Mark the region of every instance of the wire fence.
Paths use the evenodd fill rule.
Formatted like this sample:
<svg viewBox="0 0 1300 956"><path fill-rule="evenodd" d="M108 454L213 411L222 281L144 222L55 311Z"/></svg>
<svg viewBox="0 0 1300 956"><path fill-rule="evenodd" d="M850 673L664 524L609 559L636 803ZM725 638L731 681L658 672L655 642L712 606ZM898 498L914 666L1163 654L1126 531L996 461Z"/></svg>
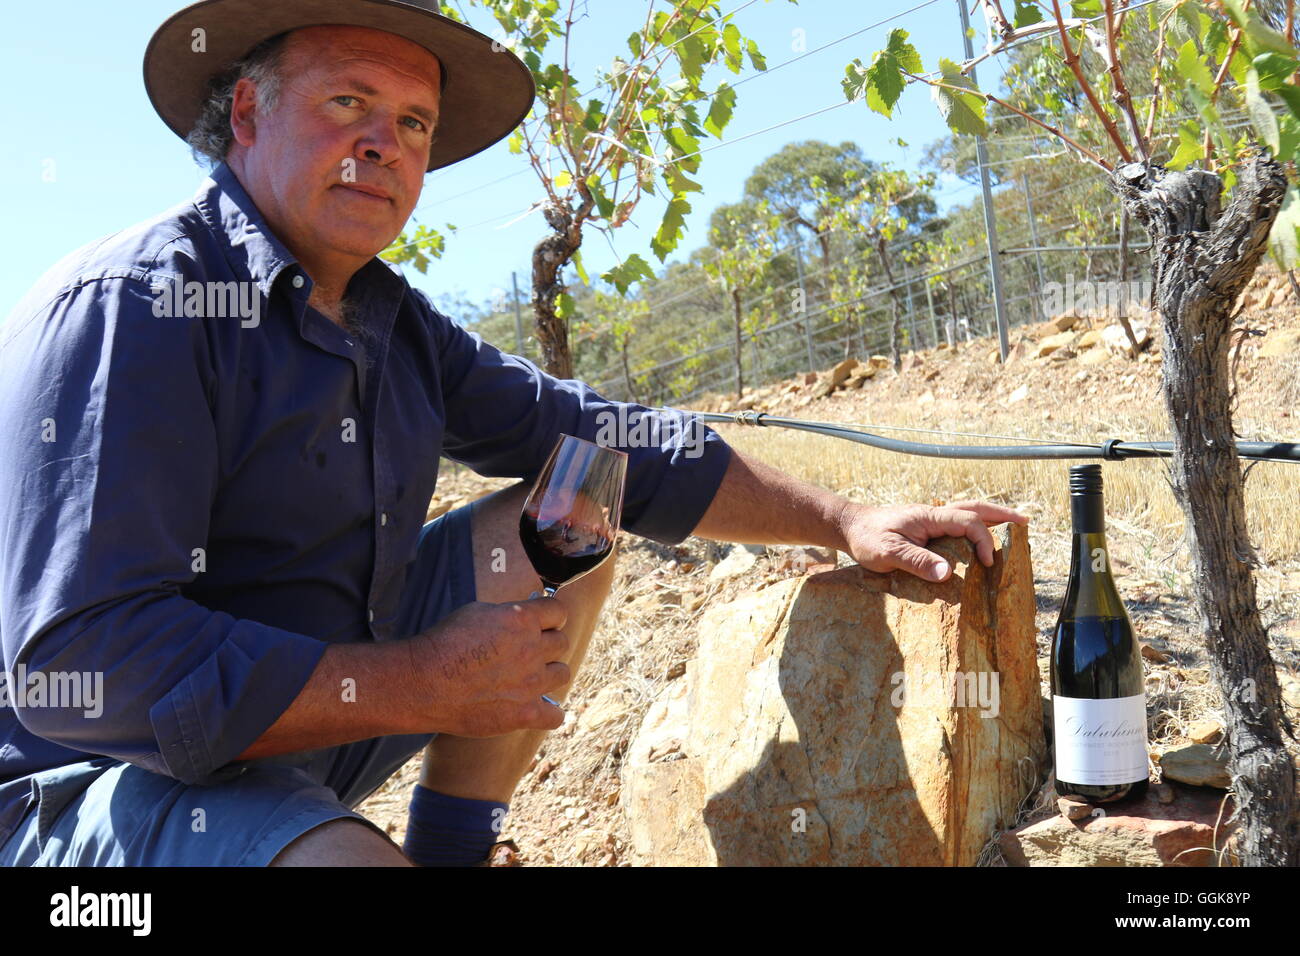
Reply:
<svg viewBox="0 0 1300 956"><path fill-rule="evenodd" d="M998 224L994 236L984 227L963 258L938 268L898 269L902 277L892 285L882 283L848 299L827 290L845 287L851 270L875 266L870 252L844 253L837 261L801 272L798 277L743 300L742 315L760 314L760 327L736 337L733 314L722 308L695 334L702 346L684 354L675 343L649 348L629 345L625 371L621 361L585 378L600 392L612 398L654 405L689 403L708 393L737 395L737 376L746 392L801 373L822 369L845 358L889 354L895 309L900 317L900 351L923 349L996 334L996 312L988 250L999 249L1005 320L1009 329L1040 322L1068 309L1112 316L1123 310L1131 317L1148 303L1149 291L1145 235L1131 222L1126 253L1120 248L1120 206L1092 168L1078 163L1077 174L1046 190L1028 172L993 189ZM1085 241L1072 204L1059 202L1063 195L1076 196L1090 189L1100 202ZM931 237L924 223L917 231L886 249L897 263ZM777 256L812 257L817 249L817 237L807 237L778 250ZM1052 147L1046 138L1036 133L1025 138L1024 156L1033 156ZM1231 131L1249 126L1248 116L1227 112L1224 126ZM650 322L659 311L698 288L651 304Z"/></svg>
<svg viewBox="0 0 1300 956"><path fill-rule="evenodd" d="M620 362L587 379L600 393L614 399L655 404L686 404L707 393L735 393L737 369L746 391L805 372L820 369L851 356L860 358L889 353L895 310L900 328L900 351L926 349L995 334L996 323L986 245L970 247L962 258L939 267L904 270L895 285L880 284L849 298L829 290L845 287L845 275L870 254L846 255L836 262L807 272L742 304L743 315L758 313L767 319L761 327L741 334L738 351L733 315L723 308L695 335L708 343L685 354L672 354L672 346L660 346L657 352L629 346L626 373ZM1032 218L1028 212L1021 222L1009 221L999 232L1007 325L1012 328L1042 321L1070 306L1068 290L1095 286L1102 290L1102 304L1140 298L1127 293L1141 287L1114 288L1121 275L1118 235L1102 232L1094 245L1083 246L1049 241L1067 235L1076 224ZM1141 244L1131 245L1127 281L1142 277ZM926 240L921 234L889 250L895 259ZM803 256L804 248L782 250Z"/></svg>

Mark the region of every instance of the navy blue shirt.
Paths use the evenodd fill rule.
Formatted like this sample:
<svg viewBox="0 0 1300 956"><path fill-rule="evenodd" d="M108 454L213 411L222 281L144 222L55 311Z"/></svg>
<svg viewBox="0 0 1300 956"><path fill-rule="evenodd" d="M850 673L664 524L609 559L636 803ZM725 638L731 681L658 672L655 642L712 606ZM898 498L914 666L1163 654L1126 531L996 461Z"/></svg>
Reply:
<svg viewBox="0 0 1300 956"><path fill-rule="evenodd" d="M42 277L0 327L0 644L9 681L8 707L0 707L0 841L9 834L32 772L104 755L189 783L212 783L238 770L237 757L283 714L305 684L329 642L392 639L400 594L444 455L488 476L535 477L561 432L625 448L630 455L622 525L632 533L670 544L685 539L711 502L730 460L730 448L712 429L659 428L657 444L599 436L613 412L629 423L640 413L683 424L684 414L606 400L580 381L557 379L454 324L378 257L359 270L347 288L367 333L358 338L307 305L313 282L269 230L232 171L222 163L189 202L74 252ZM17 670L102 676L99 713L18 700ZM191 282L247 292L185 309Z"/></svg>

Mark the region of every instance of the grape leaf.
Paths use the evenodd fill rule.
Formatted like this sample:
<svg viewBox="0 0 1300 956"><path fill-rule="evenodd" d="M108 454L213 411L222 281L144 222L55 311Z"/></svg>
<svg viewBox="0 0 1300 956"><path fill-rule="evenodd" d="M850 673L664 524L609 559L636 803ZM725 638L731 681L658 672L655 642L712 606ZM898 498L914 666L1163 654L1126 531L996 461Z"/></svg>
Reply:
<svg viewBox="0 0 1300 956"><path fill-rule="evenodd" d="M615 286L619 293L625 295L632 284L643 279L654 278L654 272L641 256L632 253L623 262L604 273L601 278Z"/></svg>
<svg viewBox="0 0 1300 956"><path fill-rule="evenodd" d="M1018 29L1027 26L1041 22L1043 18L1042 12L1033 0L1015 0L1014 27Z"/></svg>
<svg viewBox="0 0 1300 956"><path fill-rule="evenodd" d="M732 117L736 100L736 91L730 86L724 83L719 86L713 96L708 116L704 124L704 128L716 137L721 139L723 130Z"/></svg>
<svg viewBox="0 0 1300 956"><path fill-rule="evenodd" d="M1178 72L1198 90L1207 96L1212 95L1214 87L1214 78L1207 64L1198 51L1194 40L1189 39L1179 50L1176 65Z"/></svg>
<svg viewBox="0 0 1300 956"><path fill-rule="evenodd" d="M877 52L865 76L865 89L867 105L873 110L889 118L906 84L903 72L918 73L923 69L921 57L914 47L908 41L908 32L899 28L890 33L885 49Z"/></svg>
<svg viewBox="0 0 1300 956"><path fill-rule="evenodd" d="M683 196L677 195L670 200L659 228L651 241L651 248L661 262L676 248L684 231L685 217L691 210L691 205Z"/></svg>
<svg viewBox="0 0 1300 956"><path fill-rule="evenodd" d="M936 86L932 88L932 94L945 121L954 132L978 135L983 135L987 129L985 118L985 102L970 79L961 73L957 64L945 58L939 61L943 82L949 86L974 91L969 93L957 91L949 88Z"/></svg>
<svg viewBox="0 0 1300 956"><path fill-rule="evenodd" d="M1266 52L1256 57L1252 63L1258 75L1260 87L1265 90L1274 90L1281 86L1300 67L1300 63L1296 59L1273 52Z"/></svg>

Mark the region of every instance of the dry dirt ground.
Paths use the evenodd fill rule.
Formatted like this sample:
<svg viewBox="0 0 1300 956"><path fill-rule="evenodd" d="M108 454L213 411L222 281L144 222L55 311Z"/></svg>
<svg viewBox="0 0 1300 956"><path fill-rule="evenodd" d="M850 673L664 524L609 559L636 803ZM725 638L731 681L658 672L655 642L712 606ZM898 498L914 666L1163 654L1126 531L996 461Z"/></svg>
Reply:
<svg viewBox="0 0 1300 956"><path fill-rule="evenodd" d="M518 853L502 851L500 862L527 865L636 865L619 797L621 760L651 700L672 680L695 653L696 624L707 605L803 572L791 547L767 547L747 573L715 582L708 573L735 546L692 537L674 548L623 534L614 589L570 698L565 726L551 734L515 795L502 837L514 841ZM861 384L821 396L828 369L815 384L798 379L692 404L694 410L730 410L748 405L778 416L876 425L885 435L939 442L1014 443L882 429L886 426L975 434L1093 442L1105 438L1167 440L1169 435L1159 389L1159 335L1139 361L1120 356L1085 365L1078 350L1036 359L1034 351L1046 329L1012 330L1024 353L1005 365L989 359L996 342L980 338L958 347L909 355L901 374L885 368ZM981 498L1006 503L1028 515L1037 600L1038 650L1046 693L1047 653L1070 562L1066 462L960 462L898 455L802 432L721 424L718 429L735 447L861 502L877 505ZM1221 719L1221 700L1212 681L1188 594L1182 515L1166 484L1161 461L1106 463L1108 535L1117 580L1140 638L1146 645L1148 714L1154 752L1185 741L1194 722ZM1300 500L1300 465L1260 463L1247 476L1248 519L1259 560L1257 591L1293 722L1300 721L1300 554L1292 520ZM1300 439L1300 345L1278 358L1257 355L1262 343L1300 334L1300 309L1281 276L1261 274L1237 323L1263 335L1244 335L1237 368L1237 430L1244 439ZM418 777L418 759L407 765L360 808L401 842L410 789ZM445 466L430 513L464 503L507 483ZM983 862L998 866L1002 861L991 843ZM1022 820L1048 811L1027 805Z"/></svg>

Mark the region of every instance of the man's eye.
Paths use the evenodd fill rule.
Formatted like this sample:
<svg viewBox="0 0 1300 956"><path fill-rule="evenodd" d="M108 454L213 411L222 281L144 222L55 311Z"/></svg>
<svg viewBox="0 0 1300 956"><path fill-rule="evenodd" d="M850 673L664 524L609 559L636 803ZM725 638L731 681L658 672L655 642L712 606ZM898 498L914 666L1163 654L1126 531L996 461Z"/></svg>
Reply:
<svg viewBox="0 0 1300 956"><path fill-rule="evenodd" d="M427 128L423 122L414 117L408 116L403 119L408 120L414 124L410 128L420 131L425 131Z"/></svg>
<svg viewBox="0 0 1300 956"><path fill-rule="evenodd" d="M340 95L333 98L335 102L339 102L344 100L355 101L356 97L349 95ZM339 103L344 106L351 105L350 103Z"/></svg>

